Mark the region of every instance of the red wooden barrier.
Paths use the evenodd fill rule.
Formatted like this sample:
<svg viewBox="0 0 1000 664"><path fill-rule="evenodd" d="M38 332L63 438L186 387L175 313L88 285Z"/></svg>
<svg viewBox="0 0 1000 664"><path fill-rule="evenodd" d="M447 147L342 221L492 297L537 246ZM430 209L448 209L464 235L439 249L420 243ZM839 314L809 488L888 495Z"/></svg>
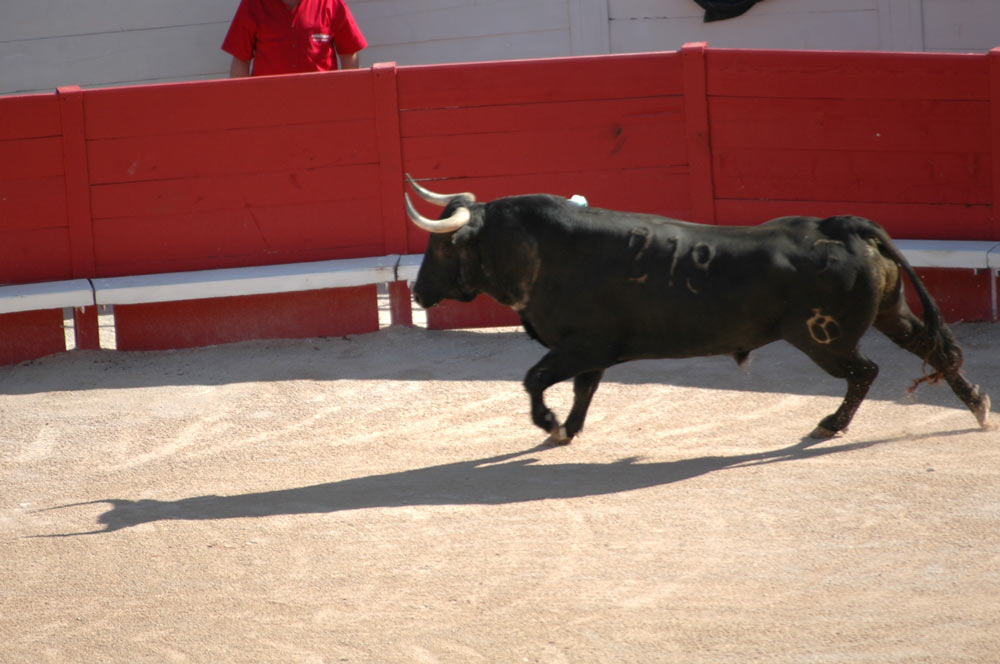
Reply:
<svg viewBox="0 0 1000 664"><path fill-rule="evenodd" d="M0 100L0 284L22 283L72 278L72 270L63 161L62 130L59 107L55 95L11 96ZM35 358L65 349L61 311L0 314L0 365Z"/></svg>
<svg viewBox="0 0 1000 664"><path fill-rule="evenodd" d="M0 98L0 284L269 264L423 251L427 236L407 223L401 207L403 171L431 180L434 190L474 190L481 199L534 191L586 195L592 205L649 212L712 223L753 224L784 214L860 214L877 220L899 238L1000 239L1000 49L984 55L804 52L721 50L694 43L678 52L397 68L390 64L363 71L90 90L61 89L59 94ZM331 332L331 319L300 313L317 304L311 293L119 308L118 335L125 348L193 345L264 334L311 336ZM0 348L10 348L0 361L16 361L61 349L61 321L49 314L0 315ZM950 318L989 319L989 275L929 270L927 280ZM517 318L493 303L447 306L428 314L433 327L512 323ZM351 330L370 329L375 295L366 287L337 303ZM96 319L92 310L77 317L82 347L96 345ZM291 323L279 331L261 325L258 310L264 303ZM392 311L405 320L408 291L399 284L392 288Z"/></svg>
<svg viewBox="0 0 1000 664"><path fill-rule="evenodd" d="M297 76L104 90L88 93L87 127L94 196L94 227L98 276L108 276L273 264L388 254L380 159L371 71L311 76ZM377 329L376 291L367 288L331 299L322 311L302 315L317 304L315 292L121 307L116 319L117 337L125 349L201 345L262 336L317 336L363 332Z"/></svg>
<svg viewBox="0 0 1000 664"><path fill-rule="evenodd" d="M193 347L265 338L301 338L305 336L328 337L377 331L379 327L377 307L369 306L376 299L376 287L371 285L362 287L308 291L292 297L282 294L273 294L185 301L156 304L120 305L115 307L116 345L119 350L156 350ZM308 321L309 335L303 334L303 321Z"/></svg>

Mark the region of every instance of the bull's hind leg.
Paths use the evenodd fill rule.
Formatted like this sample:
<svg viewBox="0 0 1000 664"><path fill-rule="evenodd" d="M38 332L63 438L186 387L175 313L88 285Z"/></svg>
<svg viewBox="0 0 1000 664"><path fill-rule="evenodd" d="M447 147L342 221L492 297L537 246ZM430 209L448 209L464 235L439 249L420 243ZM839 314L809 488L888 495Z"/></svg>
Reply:
<svg viewBox="0 0 1000 664"><path fill-rule="evenodd" d="M568 444L582 428L592 398L603 375L603 367L597 363L573 354L551 351L529 370L524 380L524 385L530 397L532 419L535 424L550 434L549 442L556 444ZM570 377L574 377L574 404L564 426L560 424L556 416L545 404L543 394L547 388Z"/></svg>
<svg viewBox="0 0 1000 664"><path fill-rule="evenodd" d="M857 410L878 374L878 366L867 358L856 348L842 354L830 349L811 346L804 348L800 347L813 361L834 377L842 378L847 381L848 388L844 399L838 410L823 419L810 435L812 438L823 439L829 438L847 429Z"/></svg>
<svg viewBox="0 0 1000 664"><path fill-rule="evenodd" d="M946 328L936 336L932 336L927 330L925 324L910 311L904 300L900 299L892 309L882 312L875 321L875 327L881 331L902 348L911 352L919 357L937 372L937 377L943 377L954 393L971 411L983 429L992 429L988 419L991 405L989 396L981 391L978 386L969 382L961 372L962 354L950 331Z"/></svg>
<svg viewBox="0 0 1000 664"><path fill-rule="evenodd" d="M563 432L566 437L565 441L553 441L567 443L583 428L583 424L592 399L604 374L604 369L581 373L574 378L574 403L563 427Z"/></svg>

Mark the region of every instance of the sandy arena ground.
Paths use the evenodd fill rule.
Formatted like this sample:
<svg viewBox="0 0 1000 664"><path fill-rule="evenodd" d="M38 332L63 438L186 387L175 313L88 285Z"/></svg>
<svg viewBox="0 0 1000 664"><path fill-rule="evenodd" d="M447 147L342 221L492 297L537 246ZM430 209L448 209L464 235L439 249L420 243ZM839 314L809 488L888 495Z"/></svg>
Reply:
<svg viewBox="0 0 1000 664"><path fill-rule="evenodd" d="M635 363L611 369L595 399L585 433L567 448L539 448L545 435L530 424L520 379L543 350L517 330L434 332L415 327L346 338L256 342L193 350L149 353L72 352L0 370L0 662L70 662L541 662L816 663L1000 662L1000 433L982 431L945 386L922 386L914 399L904 394L921 363L877 334L865 339L865 349L883 370L847 436L807 447L802 438L839 403L845 388L784 343L757 351L747 372L726 357ZM956 325L969 375L1000 401L1000 324ZM572 391L564 384L550 391L549 403L564 416Z"/></svg>

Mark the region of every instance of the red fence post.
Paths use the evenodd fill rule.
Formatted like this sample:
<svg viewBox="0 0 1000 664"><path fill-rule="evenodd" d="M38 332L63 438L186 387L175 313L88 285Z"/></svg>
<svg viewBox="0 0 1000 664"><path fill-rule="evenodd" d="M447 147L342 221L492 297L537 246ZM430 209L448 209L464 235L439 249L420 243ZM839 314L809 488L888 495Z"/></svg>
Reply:
<svg viewBox="0 0 1000 664"><path fill-rule="evenodd" d="M989 51L989 65L990 120L992 137L991 148L992 176L992 235L990 239L1000 240L1000 46Z"/></svg>
<svg viewBox="0 0 1000 664"><path fill-rule="evenodd" d="M95 276L96 266L91 209L89 173L85 135L83 93L78 85L57 88L62 130L62 137L67 216L73 278L89 278ZM96 349L100 347L97 311L95 306L74 310L76 347L80 349Z"/></svg>
<svg viewBox="0 0 1000 664"><path fill-rule="evenodd" d="M712 168L712 157L706 75L707 43L703 42L685 43L681 50L685 124L685 132L689 158L691 200L693 221L704 223L716 223L715 201Z"/></svg>
<svg viewBox="0 0 1000 664"><path fill-rule="evenodd" d="M380 179L381 209L386 253L405 254L407 249L407 231L403 211L402 155L397 84L397 68L395 62L374 64L372 68L375 105L375 117L380 165ZM409 288L405 282L391 282L389 286L390 312L393 325L412 325L412 313Z"/></svg>

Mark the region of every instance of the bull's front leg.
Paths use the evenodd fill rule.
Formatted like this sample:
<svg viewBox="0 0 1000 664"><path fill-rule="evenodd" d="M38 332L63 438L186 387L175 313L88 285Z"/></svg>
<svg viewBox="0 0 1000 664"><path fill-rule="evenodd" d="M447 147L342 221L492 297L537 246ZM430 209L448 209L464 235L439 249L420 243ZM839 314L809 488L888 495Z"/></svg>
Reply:
<svg viewBox="0 0 1000 664"><path fill-rule="evenodd" d="M524 380L524 386L529 395L531 403L531 414L533 422L549 434L548 442L552 444L568 444L581 429L592 397L603 375L603 368L593 368L594 363L578 356L557 351L551 351L529 370ZM560 424L558 418L545 404L543 394L547 388L570 377L574 377L574 404L565 425Z"/></svg>

